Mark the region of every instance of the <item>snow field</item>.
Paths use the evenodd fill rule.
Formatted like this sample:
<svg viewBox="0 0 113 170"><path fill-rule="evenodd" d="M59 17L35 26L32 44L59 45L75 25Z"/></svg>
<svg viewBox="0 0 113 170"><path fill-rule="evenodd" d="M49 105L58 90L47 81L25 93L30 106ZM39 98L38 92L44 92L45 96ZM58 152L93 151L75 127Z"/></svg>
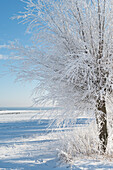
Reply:
<svg viewBox="0 0 113 170"><path fill-rule="evenodd" d="M0 170L20 169L39 170L59 170L76 169L76 170L80 169L87 170L92 169L90 170L97 169L106 169L108 170L113 168L112 158L106 155L102 158L96 157L96 143L95 146L95 153L93 156L91 155L90 140L88 143L89 138L85 138L86 130L87 128L79 126L76 126L73 133L71 128L66 129L65 127L61 129L56 127L52 125L48 129L49 124L51 124L50 113L46 114L45 119L43 116L44 111L18 111L12 112L7 111L3 112L0 112ZM93 132L90 126L90 134ZM73 145L75 141L76 149ZM86 149L87 153L85 153L84 148ZM87 150L84 146L88 147ZM77 122L80 123L80 120ZM83 119L81 122L83 123ZM93 144L95 143L91 143L91 145Z"/></svg>

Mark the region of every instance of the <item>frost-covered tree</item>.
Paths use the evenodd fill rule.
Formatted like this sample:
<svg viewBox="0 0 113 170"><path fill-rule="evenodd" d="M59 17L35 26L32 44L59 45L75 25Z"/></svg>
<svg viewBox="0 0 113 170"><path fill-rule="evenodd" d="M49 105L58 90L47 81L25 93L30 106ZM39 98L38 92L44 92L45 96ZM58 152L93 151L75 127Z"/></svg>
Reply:
<svg viewBox="0 0 113 170"><path fill-rule="evenodd" d="M21 56L22 61L18 61L20 66L16 70L18 73L18 78L29 80L37 80L38 83L37 88L42 93L42 99L39 94L39 98L45 101L54 101L56 105L61 106L69 111L67 113L69 117L71 112L76 117L77 112L73 112L74 110L81 112L94 111L99 133L100 144L99 149L103 154L106 150L108 138L107 121L106 101L112 92L113 76L113 0L25 0L26 5L25 12L22 12L17 18L23 22L28 23L28 27L27 31L32 34L33 45L28 47L28 46L23 47L12 43L11 48L17 52L17 55ZM38 102L38 92L36 100Z"/></svg>

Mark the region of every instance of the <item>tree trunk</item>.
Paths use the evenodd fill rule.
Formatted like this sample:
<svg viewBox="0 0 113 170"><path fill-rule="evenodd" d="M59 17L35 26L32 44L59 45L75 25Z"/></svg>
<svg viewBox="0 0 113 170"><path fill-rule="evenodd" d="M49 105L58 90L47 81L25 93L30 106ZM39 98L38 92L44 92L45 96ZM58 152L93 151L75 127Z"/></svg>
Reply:
<svg viewBox="0 0 113 170"><path fill-rule="evenodd" d="M104 154L106 151L108 139L108 135L107 124L107 114L106 109L105 100L98 100L97 103L97 111L99 111L99 113L97 113L96 117L97 127L98 125L99 137L99 141L100 139L99 146L99 150L101 154Z"/></svg>

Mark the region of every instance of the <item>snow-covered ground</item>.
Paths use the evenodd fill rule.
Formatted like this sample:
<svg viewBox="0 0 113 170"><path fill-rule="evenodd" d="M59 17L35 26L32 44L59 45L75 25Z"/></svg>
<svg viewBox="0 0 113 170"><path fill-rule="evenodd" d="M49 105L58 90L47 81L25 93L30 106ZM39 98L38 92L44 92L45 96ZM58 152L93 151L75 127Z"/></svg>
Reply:
<svg viewBox="0 0 113 170"><path fill-rule="evenodd" d="M70 165L63 164L63 166L59 160L58 160L57 156L58 138L58 133L64 133L60 131L60 129L53 126L48 129L48 125L49 125L51 121L50 116L46 117L41 116L41 112L39 111L0 111L0 170L5 169L20 169L39 170L63 170L70 169ZM79 170L84 170L105 169L113 169L113 163L109 161L109 162L104 159L100 161L101 160L96 160L80 159L76 158L74 165L71 168L73 169ZM52 127L52 131L51 130Z"/></svg>

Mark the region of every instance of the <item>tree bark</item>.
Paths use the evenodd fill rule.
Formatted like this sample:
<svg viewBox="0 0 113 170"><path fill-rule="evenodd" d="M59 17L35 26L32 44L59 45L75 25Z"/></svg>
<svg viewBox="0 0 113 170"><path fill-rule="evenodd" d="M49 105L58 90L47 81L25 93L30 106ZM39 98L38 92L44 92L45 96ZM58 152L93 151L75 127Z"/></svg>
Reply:
<svg viewBox="0 0 113 170"><path fill-rule="evenodd" d="M99 150L101 154L104 154L106 151L108 139L108 135L107 124L107 115L106 108L106 104L105 100L97 100L97 111L99 111L99 115L97 112L96 118L97 126L98 126L99 136L99 141L100 139L99 146Z"/></svg>

